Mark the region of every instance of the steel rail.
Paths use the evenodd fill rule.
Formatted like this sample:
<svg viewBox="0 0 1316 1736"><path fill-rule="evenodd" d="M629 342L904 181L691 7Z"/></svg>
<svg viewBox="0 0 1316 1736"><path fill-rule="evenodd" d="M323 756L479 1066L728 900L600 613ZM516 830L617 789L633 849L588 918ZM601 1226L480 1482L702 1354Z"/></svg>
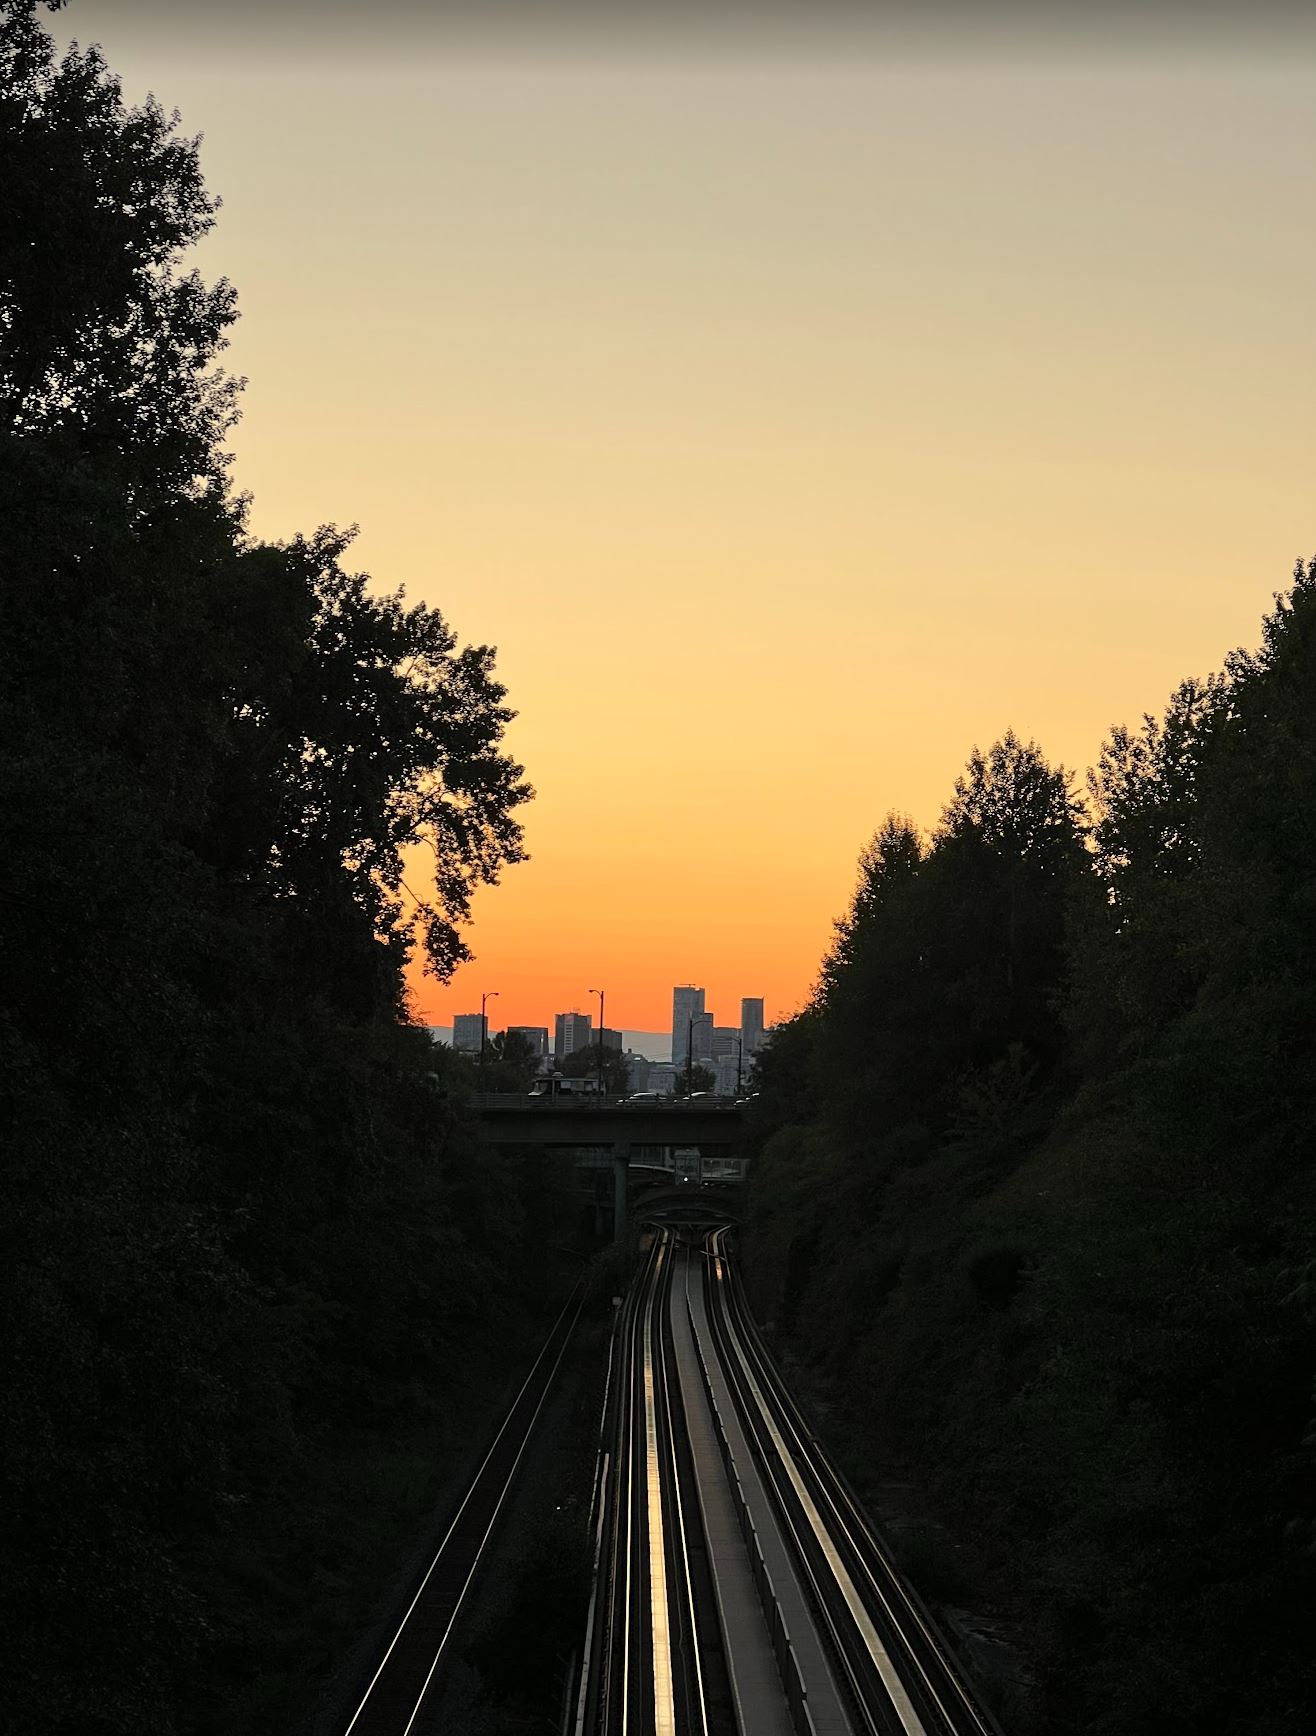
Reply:
<svg viewBox="0 0 1316 1736"><path fill-rule="evenodd" d="M561 1341L497 1494L467 1571L449 1611L448 1620L434 1650L420 1690L398 1735L409 1736L432 1681L513 1483L583 1305L583 1282L578 1281L560 1312L478 1468L343 1735L353 1736L410 1623L447 1551L511 1423L559 1333ZM560 1329L569 1312L570 1318L564 1332Z"/></svg>
<svg viewBox="0 0 1316 1736"><path fill-rule="evenodd" d="M710 1262L706 1273L708 1318L713 1335L713 1348L762 1479L775 1504L782 1532L811 1600L823 1635L841 1672L841 1682L848 1691L851 1709L870 1736L902 1736L901 1728L892 1723L889 1707L881 1702L874 1706L874 1683L868 1679L852 1633L837 1605L839 1590L827 1574L828 1563L803 1509L791 1500L783 1483L784 1467L764 1424L763 1411L734 1347L730 1324L722 1306L728 1268L724 1252L710 1237Z"/></svg>
<svg viewBox="0 0 1316 1736"><path fill-rule="evenodd" d="M790 1514L793 1502L803 1521L803 1528L792 1525L798 1546L803 1541L807 1555L819 1557L829 1577L828 1588L838 1594L848 1625L842 1630L833 1617L833 1597L822 1594L834 1640L839 1645L851 1684L865 1716L879 1728L887 1722L882 1713L889 1708L903 1736L929 1736L885 1641L878 1632L825 1516L815 1500L796 1458L782 1434L776 1416L746 1356L724 1285L719 1290L729 1345L738 1365L736 1384L743 1410L769 1470L780 1508ZM873 1700L871 1686L862 1680L865 1670L874 1673L887 1702ZM850 1653L856 1639L860 1668L855 1669Z"/></svg>
<svg viewBox="0 0 1316 1736"><path fill-rule="evenodd" d="M655 1303L662 1290L662 1277L667 1255L667 1233L662 1232L656 1269L646 1295L642 1341L642 1381L644 1416L645 1470L644 1478L651 1651L650 1655L653 1696L653 1723L655 1736L677 1736L667 1581L667 1548L662 1481L662 1462L658 1434L658 1396L655 1389L655 1363L653 1333Z"/></svg>
<svg viewBox="0 0 1316 1736"><path fill-rule="evenodd" d="M597 1613L603 1554L611 1456L607 1447L607 1425L613 1398L613 1386L617 1347L617 1334L615 1330L609 1335L608 1356L597 1436L597 1466L592 1495L589 1527L593 1542L591 1588L579 1667L574 1727L574 1736L584 1736L597 1624Z"/></svg>
<svg viewBox="0 0 1316 1736"><path fill-rule="evenodd" d="M700 1640L700 1624L689 1555L686 1506L681 1487L688 1480L683 1464L682 1443L685 1439L685 1413L671 1345L670 1313L675 1264L670 1258L656 1313L654 1332L655 1360L664 1451L664 1484L672 1522L667 1528L674 1571L667 1582L677 1590L671 1605L676 1626L686 1641L675 1650L681 1664L682 1725L686 1736L709 1736L708 1708ZM691 1505L691 1523L700 1523Z"/></svg>
<svg viewBox="0 0 1316 1736"><path fill-rule="evenodd" d="M947 1646L925 1608L902 1579L857 1502L806 1423L761 1340L746 1303L738 1270L732 1265L732 1295L743 1343L747 1346L765 1384L772 1389L782 1424L794 1441L799 1462L805 1466L817 1496L825 1502L835 1522L834 1534L843 1544L852 1566L877 1606L877 1613L899 1637L903 1655L917 1676L917 1690L928 1699L928 1708L953 1736L999 1736L999 1732L976 1705Z"/></svg>
<svg viewBox="0 0 1316 1736"><path fill-rule="evenodd" d="M833 1551L844 1564L847 1579L858 1594L865 1617L856 1621L869 1647L879 1625L898 1658L903 1691L921 1703L923 1715L948 1736L1000 1736L998 1725L977 1705L950 1650L920 1600L897 1571L863 1511L806 1423L762 1341L745 1301L738 1270L726 1257L725 1232L718 1232L717 1251L726 1275L721 1299L732 1317L738 1352L767 1403L770 1433L776 1435L799 1500L808 1502L824 1521ZM895 1666L895 1661L879 1636L877 1642ZM885 1684L888 1674L873 1657Z"/></svg>
<svg viewBox="0 0 1316 1736"><path fill-rule="evenodd" d="M628 1293L623 1328L623 1364L618 1388L617 1493L614 1500L613 1563L610 1587L608 1666L605 1674L601 1729L609 1736L615 1727L628 1736L635 1670L632 1664L632 1636L639 1581L635 1572L638 1526L636 1379L637 1353L641 1335L644 1299L653 1280L658 1250L658 1243L652 1245L640 1280ZM636 1631L634 1650L642 1648L643 1631ZM620 1627L620 1659L616 1656L618 1623Z"/></svg>
<svg viewBox="0 0 1316 1736"><path fill-rule="evenodd" d="M644 1704L637 1705L637 1684L645 1680L649 1643L644 1621L646 1575L641 1572L639 1557L644 1546L646 1491L641 1473L643 1453L642 1398L640 1387L645 1319L660 1256L660 1244L655 1240L636 1279L629 1286L614 1329L611 1356L611 1416L605 1415L603 1437L611 1442L611 1453L601 1451L597 1559L606 1561L606 1581L600 1565L591 1596L576 1722L576 1736L647 1736Z"/></svg>
<svg viewBox="0 0 1316 1736"><path fill-rule="evenodd" d="M613 1407L604 1436L612 1451L606 1471L600 1466L602 1497L596 1547L602 1563L592 1592L573 1736L714 1736L708 1674L701 1639L706 1630L687 1525L700 1525L691 1496L693 1468L670 1319L676 1243L669 1230L658 1232L629 1290L615 1333Z"/></svg>

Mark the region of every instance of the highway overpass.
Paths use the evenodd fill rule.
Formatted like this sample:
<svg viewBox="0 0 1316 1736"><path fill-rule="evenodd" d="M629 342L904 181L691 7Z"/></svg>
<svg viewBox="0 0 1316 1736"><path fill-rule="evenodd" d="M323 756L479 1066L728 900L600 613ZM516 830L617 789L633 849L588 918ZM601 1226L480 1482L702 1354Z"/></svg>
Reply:
<svg viewBox="0 0 1316 1736"><path fill-rule="evenodd" d="M481 1094L472 1101L490 1144L555 1147L603 1147L611 1151L614 1171L614 1228L618 1238L625 1232L627 1178L632 1150L648 1147L696 1147L704 1154L734 1150L739 1143L743 1112L739 1105L717 1100L677 1100L636 1103L618 1099L570 1099L507 1094Z"/></svg>

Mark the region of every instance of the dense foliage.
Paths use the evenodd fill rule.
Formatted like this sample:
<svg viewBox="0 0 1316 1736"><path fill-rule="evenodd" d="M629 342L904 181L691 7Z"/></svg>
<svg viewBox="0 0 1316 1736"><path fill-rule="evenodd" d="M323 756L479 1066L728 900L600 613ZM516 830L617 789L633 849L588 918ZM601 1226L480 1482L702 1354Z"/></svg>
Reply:
<svg viewBox="0 0 1316 1736"><path fill-rule="evenodd" d="M1112 1735L1296 1736L1316 1725L1310 1642L1316 1581L1312 1325L1316 1312L1316 1048L1316 562L1301 566L1265 621L1261 649L1228 657L1223 675L1181 685L1161 718L1110 734L1080 806L1066 775L1012 736L972 759L927 847L907 820L889 817L862 858L860 881L807 1011L775 1035L764 1058L748 1256L761 1307L834 1403L852 1469L868 1483L908 1474L975 1567L953 1589L1020 1620L1041 1682L1035 1694L997 1683L1006 1727Z"/></svg>
<svg viewBox="0 0 1316 1736"><path fill-rule="evenodd" d="M348 538L329 529L276 547L252 539L221 446L236 413L237 385L215 365L236 310L232 288L185 271L184 255L215 219L194 144L155 103L130 109L95 49L57 56L30 0L0 3L0 637L0 1107L6 1168L0 1283L5 1327L1 1613L7 1659L5 1725L14 1732L291 1729L351 1595L344 1555L368 1505L369 1468L411 1433L460 1449L473 1374L544 1301L539 1216L558 1210L549 1175L489 1164L424 1033L406 1026L403 965L416 944L441 976L466 954L459 930L473 888L522 855L515 809L530 793L500 744L509 714L486 647L461 648L437 611L376 594L343 564ZM355 1441L365 1468L350 1501L324 1467L347 1464ZM300 1677L301 1704L279 1701L279 1671Z"/></svg>

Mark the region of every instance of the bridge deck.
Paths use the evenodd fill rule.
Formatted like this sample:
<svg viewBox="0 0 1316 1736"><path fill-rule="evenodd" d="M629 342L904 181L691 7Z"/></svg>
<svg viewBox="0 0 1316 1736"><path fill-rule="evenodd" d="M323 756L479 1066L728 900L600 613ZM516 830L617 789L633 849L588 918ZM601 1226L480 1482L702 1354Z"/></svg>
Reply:
<svg viewBox="0 0 1316 1736"><path fill-rule="evenodd" d="M487 1139L497 1144L648 1146L729 1146L738 1143L742 1120L741 1107L732 1103L682 1102L631 1104L619 1101L577 1102L503 1095L487 1095L474 1099Z"/></svg>

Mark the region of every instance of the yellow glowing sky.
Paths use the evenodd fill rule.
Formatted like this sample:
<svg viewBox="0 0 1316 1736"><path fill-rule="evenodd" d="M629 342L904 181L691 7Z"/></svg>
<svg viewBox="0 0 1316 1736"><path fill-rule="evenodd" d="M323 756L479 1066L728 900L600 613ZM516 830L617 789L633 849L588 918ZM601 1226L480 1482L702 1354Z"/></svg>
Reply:
<svg viewBox="0 0 1316 1736"><path fill-rule="evenodd" d="M102 42L134 98L151 87L205 137L203 165L226 207L199 263L236 281L244 314L228 360L250 379L235 461L262 535L359 521L359 564L441 607L463 637L493 643L518 716L510 742L539 792L525 819L532 859L476 900L475 965L417 995L426 1021L443 1024L496 988L495 1022L541 1022L607 988L609 1025L662 1029L673 982L702 982L720 1021L734 1022L741 994L765 994L770 1019L800 1004L851 884L857 850L891 806L931 826L970 747L1012 727L1081 772L1110 724L1160 706L1174 682L1255 637L1260 613L1316 539L1312 507L1316 77L1309 39L1244 54L981 56L949 47L844 57L460 54L398 36L362 53L200 45L164 11L147 31L112 0L74 0L59 29Z"/></svg>

